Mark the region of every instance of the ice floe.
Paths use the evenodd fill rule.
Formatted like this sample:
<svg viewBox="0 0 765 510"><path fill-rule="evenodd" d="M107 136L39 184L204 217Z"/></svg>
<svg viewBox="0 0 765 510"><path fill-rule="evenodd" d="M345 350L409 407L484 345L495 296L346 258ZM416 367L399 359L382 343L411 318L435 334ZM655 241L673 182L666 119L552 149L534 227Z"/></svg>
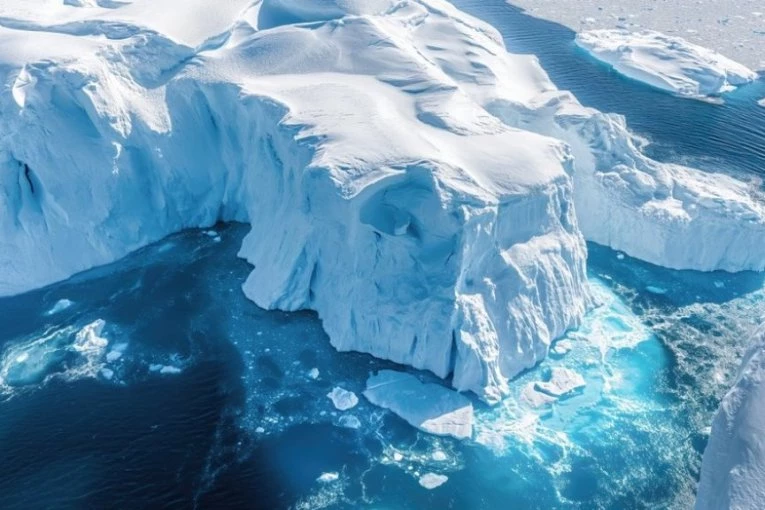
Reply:
<svg viewBox="0 0 765 510"><path fill-rule="evenodd" d="M448 481L448 476L434 473L426 473L419 477L419 484L423 487L427 489L434 489L442 485Z"/></svg>
<svg viewBox="0 0 765 510"><path fill-rule="evenodd" d="M433 434L465 439L472 437L473 407L469 399L455 391L433 383L423 383L411 374L389 370L382 370L368 379L364 396L373 404L390 410L418 429Z"/></svg>
<svg viewBox="0 0 765 510"><path fill-rule="evenodd" d="M747 67L706 48L691 43L679 37L666 35L659 32L647 30L636 32L620 29L598 29L577 34L576 43L598 59L609 64L619 73L657 88L669 91L683 97L702 97L721 94L733 90L738 86L757 80L757 74Z"/></svg>
<svg viewBox="0 0 765 510"><path fill-rule="evenodd" d="M336 409L343 411L349 410L358 404L358 396L353 392L340 387L334 387L333 390L326 395L332 402Z"/></svg>

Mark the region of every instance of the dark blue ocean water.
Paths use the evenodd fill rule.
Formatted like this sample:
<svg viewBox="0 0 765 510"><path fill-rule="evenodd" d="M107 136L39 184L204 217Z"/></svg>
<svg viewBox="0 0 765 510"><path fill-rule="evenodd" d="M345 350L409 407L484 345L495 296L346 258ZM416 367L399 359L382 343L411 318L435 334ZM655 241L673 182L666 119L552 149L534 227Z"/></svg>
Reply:
<svg viewBox="0 0 765 510"><path fill-rule="evenodd" d="M196 230L181 233L115 263L41 290L0 301L0 509L307 508L439 508L470 509L523 508L690 508L711 416L738 363L748 333L765 310L763 275L672 271L651 266L602 247L590 245L589 275L600 304L580 329L559 342L549 359L514 382L512 397L494 409L477 404L476 441L462 442L425 435L360 399L359 405L346 413L335 410L326 394L336 385L360 394L369 371L392 366L362 354L334 352L314 313L265 312L244 298L240 288L250 268L235 256L247 226L233 224L216 226L217 236ZM498 24L512 50L535 52L559 86L573 90L585 104L626 114L631 126L652 140L659 156L729 164L742 172L762 168L763 113L752 102L759 84L729 98L719 107L666 96L614 75L574 49L570 30L528 17L496 0L458 0L457 5ZM572 398L534 410L517 404L522 388L560 366L575 369L588 385ZM420 476L429 472L449 476L445 485L430 491L417 484ZM73 304L54 314L47 313L64 298ZM740 125L725 129L735 118Z"/></svg>

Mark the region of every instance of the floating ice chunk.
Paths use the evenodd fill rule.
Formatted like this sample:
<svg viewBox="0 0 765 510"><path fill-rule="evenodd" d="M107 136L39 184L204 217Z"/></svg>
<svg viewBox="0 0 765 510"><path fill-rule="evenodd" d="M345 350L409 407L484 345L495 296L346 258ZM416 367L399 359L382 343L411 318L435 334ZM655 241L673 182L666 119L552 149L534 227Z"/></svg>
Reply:
<svg viewBox="0 0 765 510"><path fill-rule="evenodd" d="M430 490L434 489L442 485L448 481L448 477L444 475L432 473L426 473L419 478L419 484L423 487Z"/></svg>
<svg viewBox="0 0 765 510"><path fill-rule="evenodd" d="M256 433L261 434L265 433L265 429L264 428L259 426L255 430Z"/></svg>
<svg viewBox="0 0 765 510"><path fill-rule="evenodd" d="M318 368L313 367L308 373L308 377L315 380L319 378L320 373L318 369Z"/></svg>
<svg viewBox="0 0 765 510"><path fill-rule="evenodd" d="M339 424L345 428L354 429L358 429L361 427L361 423L359 419L355 416L351 415L344 415L339 418Z"/></svg>
<svg viewBox="0 0 765 510"><path fill-rule="evenodd" d="M149 367L149 371L152 372L159 372L164 366L165 365L159 364L150 364Z"/></svg>
<svg viewBox="0 0 765 510"><path fill-rule="evenodd" d="M765 107L765 98L764 98L760 100L758 102L759 107L760 106Z"/></svg>
<svg viewBox="0 0 765 510"><path fill-rule="evenodd" d="M668 290L662 287L654 286L650 285L645 287L645 290L651 293L656 294L662 295L667 293L669 291Z"/></svg>
<svg viewBox="0 0 765 510"><path fill-rule="evenodd" d="M436 384L423 384L414 375L388 370L382 370L368 379L364 396L373 404L390 410L418 429L433 434L454 437L460 439L470 438L472 434L473 418L473 407L469 399L457 392Z"/></svg>
<svg viewBox="0 0 765 510"><path fill-rule="evenodd" d="M340 387L335 387L331 392L327 394L327 397L331 399L336 409L343 411L353 408L358 404L358 398L355 393L344 389Z"/></svg>
<svg viewBox="0 0 765 510"><path fill-rule="evenodd" d="M535 389L554 397L561 397L569 394L578 389L583 388L586 384L585 380L579 373L567 368L561 367L555 367L551 369L550 381L544 382L535 382Z"/></svg>
<svg viewBox="0 0 765 510"><path fill-rule="evenodd" d="M64 298L57 301L51 309L46 312L46 315L50 316L60 312L70 307L74 304L73 301Z"/></svg>
<svg viewBox="0 0 765 510"><path fill-rule="evenodd" d="M206 235L212 238L219 237L219 235L217 231L213 230L208 230L203 233Z"/></svg>
<svg viewBox="0 0 765 510"><path fill-rule="evenodd" d="M114 375L114 371L108 368L102 368L100 372L103 377L108 380L109 380L113 379Z"/></svg>
<svg viewBox="0 0 765 510"><path fill-rule="evenodd" d="M437 450L432 453L431 457L434 461L441 462L446 461L448 458L446 454L446 453L441 450Z"/></svg>
<svg viewBox="0 0 765 510"><path fill-rule="evenodd" d="M336 472L325 472L317 478L317 481L321 483L328 483L333 482L339 479L339 474Z"/></svg>
<svg viewBox="0 0 765 510"><path fill-rule="evenodd" d="M404 457L403 456L400 452L394 452L393 457L394 461L398 462L402 461Z"/></svg>
<svg viewBox="0 0 765 510"><path fill-rule="evenodd" d="M160 374L167 375L174 375L179 374L183 371L182 370L181 368L169 365L164 365L159 371Z"/></svg>
<svg viewBox="0 0 765 510"><path fill-rule="evenodd" d="M536 383L531 382L527 384L522 391L520 397L522 401L535 408L544 406L553 402L558 399L557 398L541 391L536 387Z"/></svg>
<svg viewBox="0 0 765 510"><path fill-rule="evenodd" d="M112 363L116 361L121 358L123 353L120 351L114 350L112 350L107 353L106 357L106 361L110 363Z"/></svg>
<svg viewBox="0 0 765 510"><path fill-rule="evenodd" d="M691 43L681 38L647 30L638 32L616 29L602 29L583 32L577 35L576 43L589 52L597 59L609 64L619 73L657 88L669 91L683 97L700 97L720 94L757 79L757 74L750 69L713 51Z"/></svg>
<svg viewBox="0 0 765 510"><path fill-rule="evenodd" d="M85 326L77 333L72 347L77 351L87 353L97 353L104 350L108 344L108 340L101 336L104 327L106 323L103 319L98 319Z"/></svg>
<svg viewBox="0 0 765 510"><path fill-rule="evenodd" d="M566 339L556 342L552 349L553 354L562 355L566 354L572 350L573 346L572 341Z"/></svg>

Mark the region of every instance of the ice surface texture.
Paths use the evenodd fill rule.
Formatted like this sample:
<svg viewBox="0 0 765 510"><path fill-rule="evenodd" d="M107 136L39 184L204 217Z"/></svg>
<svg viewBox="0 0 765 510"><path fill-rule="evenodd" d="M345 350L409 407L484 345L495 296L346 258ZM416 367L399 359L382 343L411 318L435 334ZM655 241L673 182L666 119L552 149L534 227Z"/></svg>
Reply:
<svg viewBox="0 0 765 510"><path fill-rule="evenodd" d="M473 416L473 407L469 399L454 391L433 383L423 384L414 375L390 370L382 370L368 379L364 395L371 403L390 410L418 429L433 434L454 437L460 439L468 439L472 436Z"/></svg>
<svg viewBox="0 0 765 510"><path fill-rule="evenodd" d="M8 86L0 96L0 294L12 294L66 278L75 272L111 261L180 229L229 220L248 221L252 228L239 253L254 266L244 293L264 309L316 309L335 348L360 351L453 378L453 385L494 403L507 393L507 380L545 357L551 340L579 323L587 305L584 235L660 265L701 269L763 269L765 224L762 206L746 183L646 159L621 118L582 108L570 94L557 91L533 57L507 54L496 31L441 0L373 1L226 0L212 9L204 1L148 0L83 8L53 2L14 0L0 6L0 78Z"/></svg>
<svg viewBox="0 0 765 510"><path fill-rule="evenodd" d="M577 34L576 43L587 51L594 57L612 66L619 73L647 84L686 97L695 97L715 95L730 91L740 85L752 82L757 78L757 74L749 68L713 51L691 43L679 37L666 35L656 31L646 30L638 32L616 29L601 29L588 31Z"/></svg>
<svg viewBox="0 0 765 510"><path fill-rule="evenodd" d="M765 508L765 420L765 328L755 336L752 345L746 354L736 382L724 398L713 422L711 435L704 454L696 510L714 510L726 508L746 509Z"/></svg>

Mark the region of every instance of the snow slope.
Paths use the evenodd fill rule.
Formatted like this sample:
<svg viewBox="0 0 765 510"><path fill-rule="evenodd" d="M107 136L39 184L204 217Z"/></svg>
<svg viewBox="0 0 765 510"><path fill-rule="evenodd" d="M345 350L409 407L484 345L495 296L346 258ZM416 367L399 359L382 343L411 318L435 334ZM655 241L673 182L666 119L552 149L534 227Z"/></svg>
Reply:
<svg viewBox="0 0 765 510"><path fill-rule="evenodd" d="M668 267L733 270L765 268L765 217L761 201L747 184L728 177L658 163L646 158L620 118L581 107L572 95L556 90L534 57L508 54L494 29L462 13L443 0L366 1L358 0L228 0L211 14L203 1L156 0L71 2L13 0L0 5L0 78L7 86L0 95L0 295L22 292L107 262L183 228L210 225L220 220L246 221L252 226L239 254L254 266L243 291L262 308L316 309L334 346L426 369L493 403L507 393L507 380L545 357L551 340L579 322L587 306L584 234L591 239Z"/></svg>
<svg viewBox="0 0 765 510"><path fill-rule="evenodd" d="M744 358L736 383L724 398L712 424L712 432L704 455L696 505L696 510L741 509L753 509L765 507L765 411L765 330L761 330L755 337L751 346Z"/></svg>
<svg viewBox="0 0 765 510"><path fill-rule="evenodd" d="M733 90L738 86L757 80L757 74L745 66L706 48L691 43L679 37L666 35L656 31L646 30L636 32L620 29L600 29L577 33L576 43L597 59L610 65L619 73L657 88L668 91L683 97L700 97L716 95Z"/></svg>

